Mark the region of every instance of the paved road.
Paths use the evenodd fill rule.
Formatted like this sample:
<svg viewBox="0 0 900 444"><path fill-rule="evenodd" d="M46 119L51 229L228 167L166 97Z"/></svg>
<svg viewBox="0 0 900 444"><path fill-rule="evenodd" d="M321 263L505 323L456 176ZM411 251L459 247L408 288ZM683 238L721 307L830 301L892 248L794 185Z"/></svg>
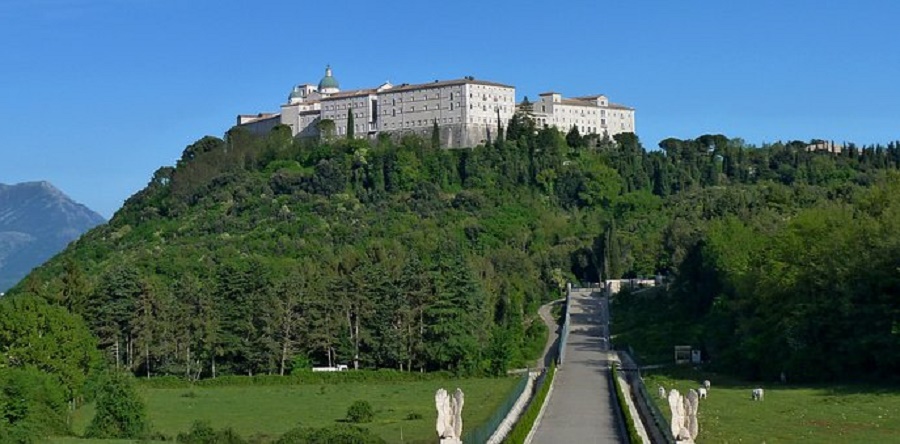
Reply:
<svg viewBox="0 0 900 444"><path fill-rule="evenodd" d="M556 381L545 411L531 442L535 444L579 443L619 443L626 442L617 423L612 397L607 375L607 363L610 356L606 340L606 311L601 305L602 299L600 293L581 293L573 292L570 313L570 330L565 352L565 360L556 375Z"/></svg>

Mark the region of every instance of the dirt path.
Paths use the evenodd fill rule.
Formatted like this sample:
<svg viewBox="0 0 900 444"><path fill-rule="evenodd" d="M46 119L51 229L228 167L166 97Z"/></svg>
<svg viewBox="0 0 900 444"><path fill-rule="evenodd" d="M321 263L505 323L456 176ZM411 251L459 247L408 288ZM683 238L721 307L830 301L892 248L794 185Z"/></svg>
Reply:
<svg viewBox="0 0 900 444"><path fill-rule="evenodd" d="M541 318L547 327L549 332L546 344L543 352L537 360L535 364L536 368L540 368L549 367L551 361L556 358L556 354L550 352L554 347L558 347L559 331L559 327L551 312L553 307L558 304L564 303L565 298L561 298L550 302L540 307L538 313Z"/></svg>

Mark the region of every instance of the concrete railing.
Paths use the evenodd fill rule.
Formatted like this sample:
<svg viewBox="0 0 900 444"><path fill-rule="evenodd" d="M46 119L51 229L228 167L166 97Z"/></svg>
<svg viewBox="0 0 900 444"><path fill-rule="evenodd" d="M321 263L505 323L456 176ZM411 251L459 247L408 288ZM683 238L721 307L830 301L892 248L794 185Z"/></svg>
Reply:
<svg viewBox="0 0 900 444"><path fill-rule="evenodd" d="M564 307L564 319L560 330L557 355L557 365L561 367L563 365L565 356L565 349L569 334L570 324L570 309L571 293L572 287L570 283L568 285Z"/></svg>

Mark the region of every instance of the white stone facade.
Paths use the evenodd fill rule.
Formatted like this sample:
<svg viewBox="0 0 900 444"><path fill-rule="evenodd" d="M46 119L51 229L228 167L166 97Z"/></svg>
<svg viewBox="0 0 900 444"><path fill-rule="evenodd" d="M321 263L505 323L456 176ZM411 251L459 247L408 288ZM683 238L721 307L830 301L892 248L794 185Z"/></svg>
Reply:
<svg viewBox="0 0 900 444"><path fill-rule="evenodd" d="M515 111L515 89L511 86L468 78L413 85L399 85L379 93L379 114L378 131L397 133L414 133L427 137L433 132L433 125L437 122L443 147L471 147L497 138L498 124L503 130Z"/></svg>
<svg viewBox="0 0 900 444"><path fill-rule="evenodd" d="M563 98L560 93L552 92L539 94L540 100L530 104L530 113L535 120L538 128L549 127L555 127L564 133L569 131L576 125L582 135L591 134L606 135L610 137L620 133L635 132L634 109L621 105L610 103L605 95L601 95L572 98Z"/></svg>
<svg viewBox="0 0 900 444"><path fill-rule="evenodd" d="M387 82L375 88L341 91L329 66L319 85L303 84L294 87L286 104L281 105L281 114L267 114L264 121L239 115L238 124L247 126L253 132L266 133L278 122L288 126L295 137L318 137L320 121L331 121L334 125L334 137L345 137L348 133L348 113L352 113L354 137L370 138L382 133L397 135L412 133L429 138L437 124L442 146L449 147L471 147L496 139L499 125L503 130L517 109L514 87L489 81L477 80L472 77L428 83L393 85ZM614 134L634 131L634 110L624 106L609 104L605 96L564 99L555 92L540 95L541 100L532 105L532 114L539 127L554 126L566 132L576 124L582 134Z"/></svg>

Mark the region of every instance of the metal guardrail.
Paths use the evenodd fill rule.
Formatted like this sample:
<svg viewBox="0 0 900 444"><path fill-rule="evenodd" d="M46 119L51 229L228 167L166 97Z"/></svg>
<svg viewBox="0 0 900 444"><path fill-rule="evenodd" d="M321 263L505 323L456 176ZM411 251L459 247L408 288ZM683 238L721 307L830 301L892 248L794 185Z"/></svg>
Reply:
<svg viewBox="0 0 900 444"><path fill-rule="evenodd" d="M494 413L488 420L477 427L463 434L462 438L462 442L467 444L471 443L476 444L486 443L495 432L514 406L527 386L530 375L526 372L514 389L494 412Z"/></svg>
<svg viewBox="0 0 900 444"><path fill-rule="evenodd" d="M641 420L654 442L661 442L667 444L673 444L676 442L674 437L671 432L671 428L669 422L660 409L646 387L641 376L640 365L634 355L633 350L630 346L626 346L626 350L621 350L620 353L626 354L635 365L635 369L630 371L628 377L633 397L637 403L638 411L641 416Z"/></svg>

